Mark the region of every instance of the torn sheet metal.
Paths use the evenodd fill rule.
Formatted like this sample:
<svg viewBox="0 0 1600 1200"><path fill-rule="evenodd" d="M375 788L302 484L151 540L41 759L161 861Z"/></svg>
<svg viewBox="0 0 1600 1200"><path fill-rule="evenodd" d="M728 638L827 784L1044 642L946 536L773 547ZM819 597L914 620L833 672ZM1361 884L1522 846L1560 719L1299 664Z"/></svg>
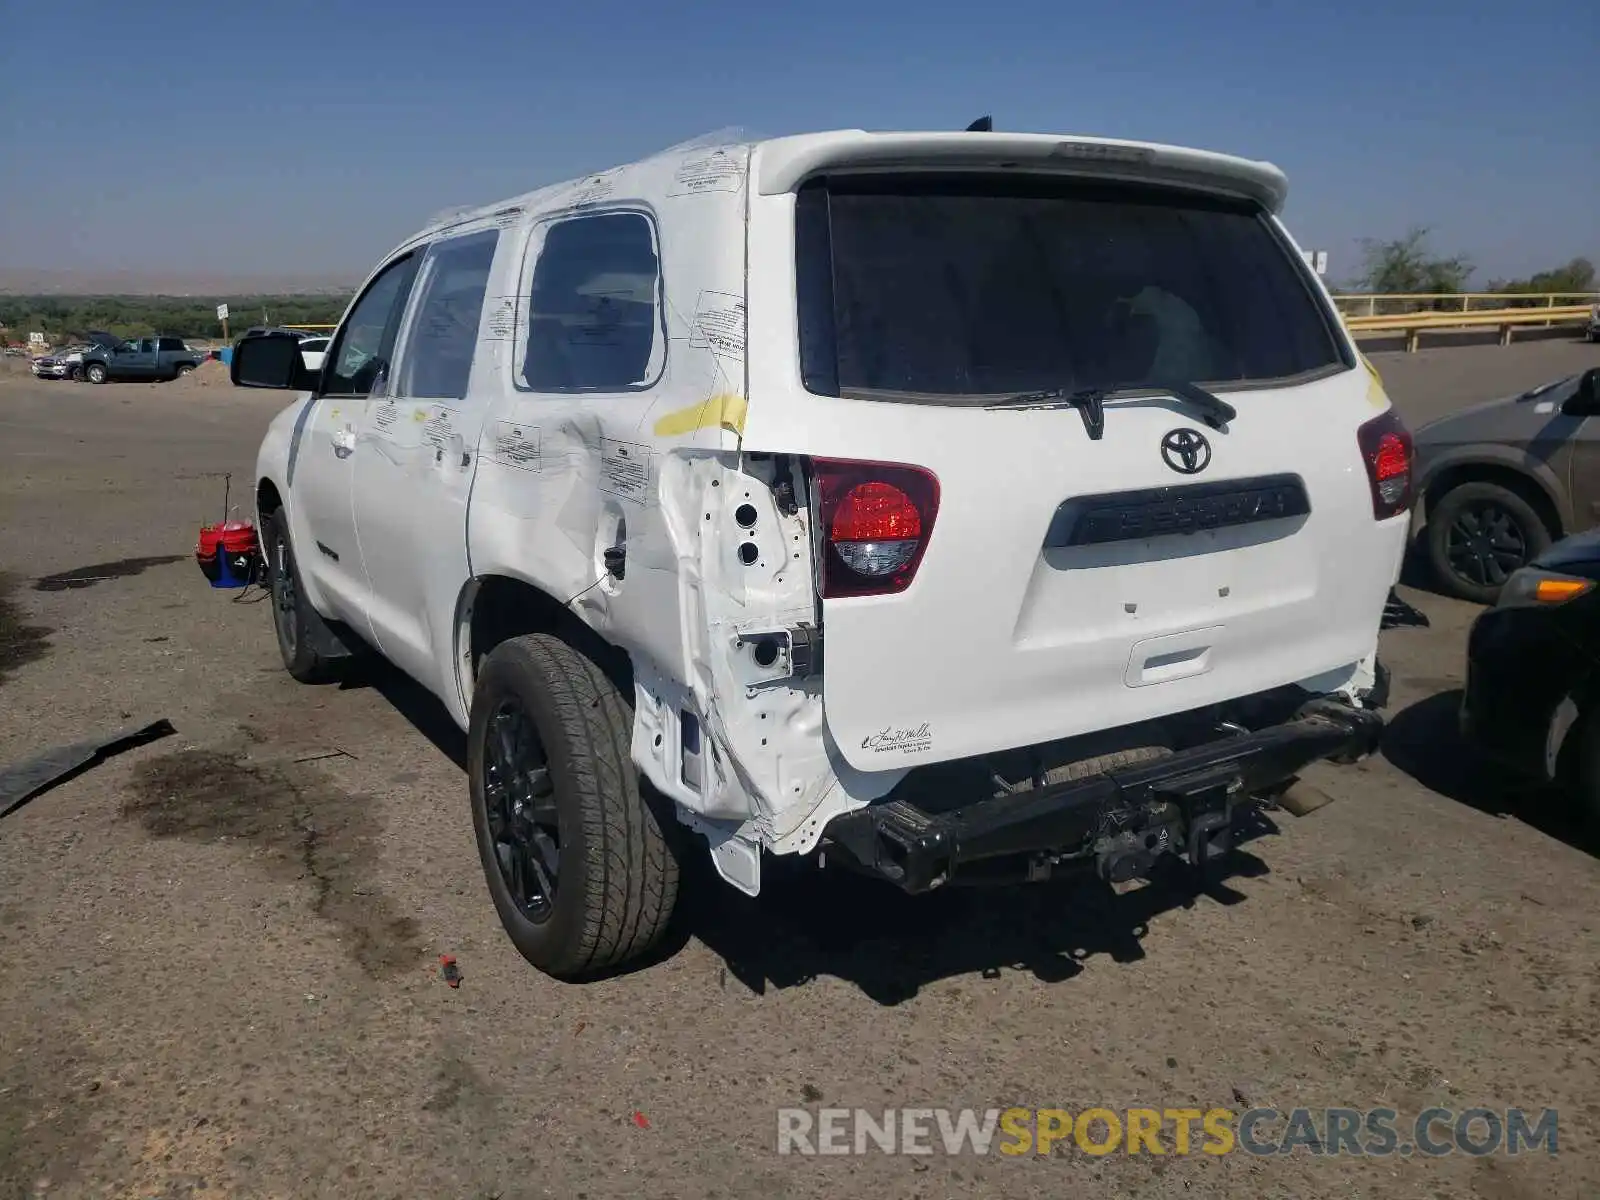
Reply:
<svg viewBox="0 0 1600 1200"><path fill-rule="evenodd" d="M161 719L134 730L107 735L55 748L0 770L0 819L11 814L39 795L115 755L173 734L177 731L167 719Z"/></svg>

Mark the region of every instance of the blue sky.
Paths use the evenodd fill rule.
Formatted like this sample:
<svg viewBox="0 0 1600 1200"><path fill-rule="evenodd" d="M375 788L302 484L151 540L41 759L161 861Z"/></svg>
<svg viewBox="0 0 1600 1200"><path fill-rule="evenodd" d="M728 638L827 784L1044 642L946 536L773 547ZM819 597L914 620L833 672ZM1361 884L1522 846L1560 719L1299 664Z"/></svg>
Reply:
<svg viewBox="0 0 1600 1200"><path fill-rule="evenodd" d="M53 16L12 21L0 65L0 266L228 272L362 272L389 246L441 207L490 201L627 160L725 125L776 134L831 128L956 128L989 111L1000 128L1122 136L1194 145L1273 160L1291 177L1288 223L1302 244L1330 249L1335 280L1355 271L1359 237L1396 237L1413 224L1431 225L1437 250L1468 253L1487 277L1531 272L1581 254L1600 261L1600 3L1531 5L1520 15L1502 0L1209 0L1148 2L811 0L805 5L710 2L509 5L419 0L284 0L263 6L173 0L139 11L94 0Z"/></svg>

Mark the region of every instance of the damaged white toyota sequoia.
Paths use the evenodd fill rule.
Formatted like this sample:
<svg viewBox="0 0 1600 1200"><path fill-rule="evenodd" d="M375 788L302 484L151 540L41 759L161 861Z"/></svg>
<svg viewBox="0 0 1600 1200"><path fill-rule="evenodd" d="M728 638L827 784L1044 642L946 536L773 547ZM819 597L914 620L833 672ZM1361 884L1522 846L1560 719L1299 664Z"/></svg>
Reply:
<svg viewBox="0 0 1600 1200"><path fill-rule="evenodd" d="M669 923L685 855L704 838L721 879L755 895L769 855L870 873L908 891L1087 870L1114 881L1144 878L1167 855L1203 871L1230 850L1234 817L1315 760L1351 761L1375 749L1388 678L1375 657L1381 616L1404 551L1411 493L1412 440L1278 217L1287 182L1273 165L1188 149L1072 136L844 131L741 144L706 139L621 168L438 220L387 255L354 298L318 371L308 372L293 337L255 336L235 346L234 383L305 392L274 421L260 449L256 499L279 646L295 679L320 680L348 656L372 649L435 693L469 737L471 813L490 893L511 940L534 965L559 978L588 977L645 953Z"/></svg>

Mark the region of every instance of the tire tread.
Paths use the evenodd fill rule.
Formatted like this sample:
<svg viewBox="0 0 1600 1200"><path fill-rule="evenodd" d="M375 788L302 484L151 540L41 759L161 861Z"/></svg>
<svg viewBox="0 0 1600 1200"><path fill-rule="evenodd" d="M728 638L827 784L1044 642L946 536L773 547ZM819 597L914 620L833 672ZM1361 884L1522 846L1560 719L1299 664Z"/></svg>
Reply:
<svg viewBox="0 0 1600 1200"><path fill-rule="evenodd" d="M652 811L631 757L632 712L621 693L599 665L563 639L540 632L504 641L493 653L502 661L514 660L544 697L556 729L539 731L548 740L554 733L564 744L559 763L588 857L575 875L564 848L560 885L583 887L581 923L574 938L539 955L535 965L559 978L579 978L619 965L648 951L666 930L676 903L679 867L656 813ZM553 766L559 765L557 749L547 743Z"/></svg>

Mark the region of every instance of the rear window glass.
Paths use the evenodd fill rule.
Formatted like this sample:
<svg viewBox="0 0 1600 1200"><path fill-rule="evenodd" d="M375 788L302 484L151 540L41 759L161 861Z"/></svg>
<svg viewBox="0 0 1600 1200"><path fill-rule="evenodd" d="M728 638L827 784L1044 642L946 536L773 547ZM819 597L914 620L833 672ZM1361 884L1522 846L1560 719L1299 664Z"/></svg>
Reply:
<svg viewBox="0 0 1600 1200"><path fill-rule="evenodd" d="M1350 366L1293 251L1253 205L1174 191L1033 179L970 178L822 181L802 189L797 210L797 276L803 376L813 393L889 392L955 400L1050 388L1131 387L1177 382L1235 386L1284 380Z"/></svg>

